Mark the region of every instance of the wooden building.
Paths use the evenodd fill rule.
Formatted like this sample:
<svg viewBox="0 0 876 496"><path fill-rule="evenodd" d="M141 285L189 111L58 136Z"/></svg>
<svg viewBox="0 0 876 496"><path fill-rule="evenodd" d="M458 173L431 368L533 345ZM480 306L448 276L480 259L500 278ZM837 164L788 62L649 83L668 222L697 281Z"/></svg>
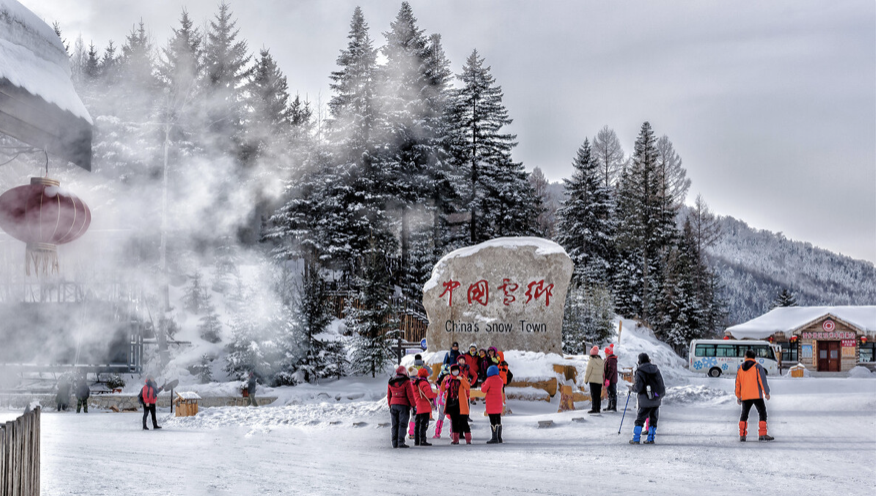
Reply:
<svg viewBox="0 0 876 496"><path fill-rule="evenodd" d="M780 349L783 368L800 363L813 372L845 372L860 364L871 368L876 367L876 306L821 306L817 307L780 307L750 321L727 328L725 335L738 339L768 340Z"/></svg>

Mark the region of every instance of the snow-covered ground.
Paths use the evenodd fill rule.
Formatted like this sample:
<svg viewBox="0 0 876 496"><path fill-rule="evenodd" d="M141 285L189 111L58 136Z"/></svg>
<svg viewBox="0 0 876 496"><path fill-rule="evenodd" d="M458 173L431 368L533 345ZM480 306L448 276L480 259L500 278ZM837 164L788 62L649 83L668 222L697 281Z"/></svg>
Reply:
<svg viewBox="0 0 876 496"><path fill-rule="evenodd" d="M481 405L474 407L474 445L450 446L446 433L432 448L390 449L389 429L378 425L390 421L383 395L384 379L347 379L336 383L287 389L280 406L253 408L205 408L196 418L172 418L167 410L160 412L161 432L139 430L140 413L43 414L43 495L288 494L533 494L574 495L594 492L602 494L822 494L871 495L876 474L876 379L771 378L773 396L768 405L773 443L737 442L738 408L732 397L733 380L701 377L673 387L661 412L656 446L628 445L633 420L628 412L621 435L617 435L621 413L589 418L583 411L558 414L556 402L510 402L514 414L505 418L505 445L485 446L489 428ZM554 428L537 429L537 420L554 420ZM16 412L2 411L0 421L15 417ZM584 423L571 421L586 416Z"/></svg>

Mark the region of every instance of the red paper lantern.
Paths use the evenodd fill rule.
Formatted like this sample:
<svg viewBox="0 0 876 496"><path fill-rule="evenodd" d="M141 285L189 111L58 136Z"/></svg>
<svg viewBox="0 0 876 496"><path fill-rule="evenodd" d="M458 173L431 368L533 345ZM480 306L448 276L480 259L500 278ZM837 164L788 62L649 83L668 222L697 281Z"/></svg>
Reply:
<svg viewBox="0 0 876 496"><path fill-rule="evenodd" d="M794 336L791 336L790 340L792 343L797 341L798 337L796 335L792 335Z"/></svg>
<svg viewBox="0 0 876 496"><path fill-rule="evenodd" d="M91 220L91 212L85 203L75 195L61 188L59 181L42 177L33 177L29 185L16 187L0 195L0 227L11 236L26 243L26 272L29 276L32 264L37 275L58 272L59 266L57 252L57 245L71 242L83 235L89 227Z"/></svg>
<svg viewBox="0 0 876 496"><path fill-rule="evenodd" d="M865 336L863 336L860 338L861 344L866 344L868 340L869 339Z"/></svg>
<svg viewBox="0 0 876 496"><path fill-rule="evenodd" d="M774 341L774 337L773 336L769 336L771 337L768 337L768 342L772 343Z"/></svg>
<svg viewBox="0 0 876 496"><path fill-rule="evenodd" d="M730 340L730 336L726 335L722 338L725 340Z"/></svg>

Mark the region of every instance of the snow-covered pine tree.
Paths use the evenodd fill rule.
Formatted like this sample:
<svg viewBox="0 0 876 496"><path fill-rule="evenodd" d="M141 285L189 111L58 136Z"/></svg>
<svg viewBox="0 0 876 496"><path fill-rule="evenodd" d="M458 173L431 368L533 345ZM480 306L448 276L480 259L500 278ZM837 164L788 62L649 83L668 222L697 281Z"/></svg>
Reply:
<svg viewBox="0 0 876 496"><path fill-rule="evenodd" d="M185 309L189 312L195 314L200 314L206 307L205 302L207 294L202 281L203 279L200 271L196 270L190 277L191 280L190 285L185 288L184 295L182 301Z"/></svg>
<svg viewBox="0 0 876 496"><path fill-rule="evenodd" d="M573 280L568 289L566 297L562 327L562 345L564 353L573 355L584 354L584 330L586 322L583 310L583 298L582 291L579 285Z"/></svg>
<svg viewBox="0 0 876 496"><path fill-rule="evenodd" d="M573 163L574 171L571 178L564 180L567 199L558 211L558 217L556 241L566 249L574 264L574 278L577 283L587 286L598 284L607 286L613 276L611 269L614 258L614 247L616 227L610 189L604 185L598 163L594 160L589 142L586 138L584 143L579 149Z"/></svg>
<svg viewBox="0 0 876 496"><path fill-rule="evenodd" d="M347 349L345 340L343 338L326 340L324 344L322 360L324 365L320 375L323 377L334 377L338 379L347 375L349 367L349 361L347 358Z"/></svg>
<svg viewBox="0 0 876 496"><path fill-rule="evenodd" d="M198 331L200 337L205 340L212 343L217 343L221 341L221 330L222 324L220 320L214 304L212 302L212 295L207 291L203 303L203 313L199 320Z"/></svg>
<svg viewBox="0 0 876 496"><path fill-rule="evenodd" d="M593 159L597 166L603 185L607 188L614 186L618 181L624 161L624 152L619 140L615 132L607 126L604 126L597 134L593 141L592 150Z"/></svg>
<svg viewBox="0 0 876 496"><path fill-rule="evenodd" d="M554 211L546 207L550 200L549 182L540 167L535 167L532 172L528 175L528 179L533 191L533 193L544 207L534 222L535 231L538 236L549 239L553 239L556 234L555 224L556 220Z"/></svg>
<svg viewBox="0 0 876 496"><path fill-rule="evenodd" d="M100 76L100 58L96 48L95 47L93 42L90 42L86 55L83 70L83 77L87 82L92 83Z"/></svg>
<svg viewBox="0 0 876 496"><path fill-rule="evenodd" d="M118 80L118 72L119 56L116 52L116 47L113 40L109 40L100 62L99 71L107 86L117 84Z"/></svg>
<svg viewBox="0 0 876 496"><path fill-rule="evenodd" d="M611 292L606 288L599 286L592 286L586 287L573 282L570 286L564 308L563 333L563 352L570 354L586 354L585 343L595 344L606 342L613 332L614 306Z"/></svg>
<svg viewBox="0 0 876 496"><path fill-rule="evenodd" d="M658 337L671 346L680 354L686 349L691 340L703 337L709 331L704 324L704 312L697 295L696 280L698 258L691 222L686 219L677 247L672 252L667 269L667 275L664 282L662 296L655 305L655 317L660 319L653 327Z"/></svg>
<svg viewBox="0 0 876 496"><path fill-rule="evenodd" d="M264 47L260 52L252 71L252 77L245 87L247 96L248 108L246 131L245 160L250 161L263 157L274 158L287 149L290 136L292 115L290 106L287 80L268 50Z"/></svg>
<svg viewBox="0 0 876 496"><path fill-rule="evenodd" d="M345 315L347 328L353 332L354 338L351 368L355 374L370 374L373 378L392 362L394 355L392 347L399 330L398 319L393 311L391 299L393 291L386 259L386 251L377 245L377 240L372 237L368 249L364 256L361 272L357 278L358 289L353 296L348 299Z"/></svg>
<svg viewBox="0 0 876 496"><path fill-rule="evenodd" d="M328 327L331 322L332 318L328 305L328 295L325 281L322 275L322 270L314 256L310 257L305 263L298 301L304 352L299 368L305 371L305 380L312 383L323 376L327 365L324 361L325 344L320 336Z"/></svg>
<svg viewBox="0 0 876 496"><path fill-rule="evenodd" d="M782 288L782 289L776 296L772 303L771 308L784 307L793 307L797 306L796 297L793 292L792 292L786 288Z"/></svg>
<svg viewBox="0 0 876 496"><path fill-rule="evenodd" d="M230 318L229 326L232 336L226 347L226 359L225 370L229 375L243 381L251 370L264 383L272 382L283 359L285 348L282 344L283 335L288 332L286 327L290 321L284 307L275 308L262 299L264 295L255 294L251 291L245 291L243 302Z"/></svg>
<svg viewBox="0 0 876 496"><path fill-rule="evenodd" d="M724 323L727 312L721 289L721 282L717 273L713 268L707 249L715 245L720 239L722 235L721 229L715 216L710 210L702 196L698 195L694 204L694 208L689 210L688 218L690 222L693 235L695 252L698 256L697 267L695 278L697 296L700 307L703 311L703 324L705 329L710 332L719 330Z"/></svg>
<svg viewBox="0 0 876 496"><path fill-rule="evenodd" d="M239 33L229 5L223 1L219 6L219 10L214 19L210 21L204 48L204 59L206 74L206 126L212 134L212 141L209 145L208 149L224 152L234 157L239 156L244 137L245 100L244 87L251 74L251 70L248 66L250 59L246 41L237 39Z"/></svg>
<svg viewBox="0 0 876 496"><path fill-rule="evenodd" d="M486 181L487 193L481 204L483 208L483 224L493 226L491 230L496 237L515 236L529 236L538 235L537 228L537 219L545 210L541 197L535 194L534 190L522 163L512 161L510 155L500 156L492 170L493 176L491 181Z"/></svg>
<svg viewBox="0 0 876 496"><path fill-rule="evenodd" d="M213 378L211 368L212 363L213 359L206 354L203 354L199 363L195 368L198 377L201 384L206 384L212 382Z"/></svg>

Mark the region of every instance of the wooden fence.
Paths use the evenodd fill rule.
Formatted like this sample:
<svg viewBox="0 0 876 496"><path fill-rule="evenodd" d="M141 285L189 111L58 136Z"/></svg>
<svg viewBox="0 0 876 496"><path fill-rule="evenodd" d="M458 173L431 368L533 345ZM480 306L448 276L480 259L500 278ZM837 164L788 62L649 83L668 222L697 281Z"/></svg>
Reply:
<svg viewBox="0 0 876 496"><path fill-rule="evenodd" d="M0 424L0 496L38 496L40 492L40 407L32 411L27 411L20 417L15 420Z"/></svg>

